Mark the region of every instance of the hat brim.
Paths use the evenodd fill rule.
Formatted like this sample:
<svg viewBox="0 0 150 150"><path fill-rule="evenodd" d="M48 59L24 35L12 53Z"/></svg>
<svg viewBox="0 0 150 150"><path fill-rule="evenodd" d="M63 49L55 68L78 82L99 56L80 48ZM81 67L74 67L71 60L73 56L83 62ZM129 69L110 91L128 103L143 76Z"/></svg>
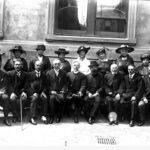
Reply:
<svg viewBox="0 0 150 150"><path fill-rule="evenodd" d="M70 53L67 51L63 52L57 51L55 51L55 54L59 54L58 55L62 53L66 55Z"/></svg>
<svg viewBox="0 0 150 150"><path fill-rule="evenodd" d="M81 51L85 51L86 54L89 50L90 48L90 47L86 48L80 50L77 50L78 55Z"/></svg>
<svg viewBox="0 0 150 150"><path fill-rule="evenodd" d="M122 49L126 49L128 53L130 53L134 51L134 48L130 47L120 47L116 49L116 53L119 53L120 54Z"/></svg>
<svg viewBox="0 0 150 150"><path fill-rule="evenodd" d="M27 52L25 50L15 49L10 49L9 51L13 53L15 53L17 51L21 52L22 54Z"/></svg>

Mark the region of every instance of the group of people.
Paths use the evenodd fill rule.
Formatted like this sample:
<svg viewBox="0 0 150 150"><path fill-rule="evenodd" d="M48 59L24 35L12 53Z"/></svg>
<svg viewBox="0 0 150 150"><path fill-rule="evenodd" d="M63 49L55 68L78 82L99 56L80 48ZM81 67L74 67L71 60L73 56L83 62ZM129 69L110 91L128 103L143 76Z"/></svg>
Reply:
<svg viewBox="0 0 150 150"><path fill-rule="evenodd" d="M10 51L14 54L13 58L8 59L4 67L4 71L0 69L0 103L2 104L4 113L4 123L9 126L12 126L7 115L11 111L13 115L12 122L15 123L19 120L21 114L20 109L24 108L27 102L30 109L30 115L29 120L31 124L36 125L37 111L38 107L40 109L41 119L44 124L52 123L54 122L59 123L65 113L73 112L74 123L79 123L79 116L82 111L89 124L93 124L95 121L97 113L102 107L106 107L107 114L114 112L118 117L114 120L109 118L108 121L109 125L118 124L119 120L123 121L126 114L129 114L129 126L132 128L137 120L140 127L145 124L145 113L150 97L150 68L149 64L150 60L150 54L146 53L141 56L142 64L135 68L133 58L128 54L135 49L127 45L121 45L115 52L120 54L119 58L114 62L107 58L107 54L108 48L104 47L98 50L96 54L99 60L93 60L91 61L86 58L86 55L90 49L90 47L80 46L77 51L79 57L73 61L71 66L69 61L64 58L70 52L65 49L61 48L55 51L59 58L53 60L52 64L47 56L43 56L46 49L45 45L37 45L36 52L37 50L37 54L29 63L29 68L27 62L21 55L25 52L21 45L15 45ZM2 64L2 55L0 55L0 61Z"/></svg>

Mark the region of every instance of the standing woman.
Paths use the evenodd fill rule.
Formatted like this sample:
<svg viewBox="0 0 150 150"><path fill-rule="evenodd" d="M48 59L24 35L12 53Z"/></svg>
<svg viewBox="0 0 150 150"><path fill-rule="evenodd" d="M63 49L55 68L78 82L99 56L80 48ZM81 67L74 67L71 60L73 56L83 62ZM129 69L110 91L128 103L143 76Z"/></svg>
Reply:
<svg viewBox="0 0 150 150"><path fill-rule="evenodd" d="M58 59L60 60L61 64L61 69L67 73L71 71L71 66L69 62L69 60L68 62L65 58L65 55L69 54L68 50L67 52L66 49L60 48L56 51L55 50L55 54L58 54Z"/></svg>
<svg viewBox="0 0 150 150"><path fill-rule="evenodd" d="M104 47L100 49L96 52L97 58L98 56L98 61L97 62L99 65L99 70L104 76L105 74L110 72L110 67L112 63L112 61L107 58L106 51L110 50L109 49Z"/></svg>
<svg viewBox="0 0 150 150"><path fill-rule="evenodd" d="M129 53L134 51L134 48L131 47L127 45L121 45L120 47L116 49L116 53L120 54L120 55L117 60L117 65L119 66L119 70L122 74L127 75L128 73L128 66L130 65L134 65L134 61L132 57L127 53Z"/></svg>
<svg viewBox="0 0 150 150"><path fill-rule="evenodd" d="M34 65L37 60L41 61L42 63L42 67L41 71L44 72L42 71L46 72L46 71L51 69L51 64L49 58L46 56L44 56L44 52L46 49L45 45L41 44L42 45L37 45L36 52L37 50L37 56L36 56L30 61L29 66L29 70L30 72L35 70L35 65Z"/></svg>
<svg viewBox="0 0 150 150"><path fill-rule="evenodd" d="M22 70L26 72L28 72L28 65L26 60L22 57L20 56L25 53L27 53L23 50L22 46L18 45L15 45L14 48L10 49L10 52L12 52L14 56L13 58L7 60L6 64L4 66L4 70L6 71L10 71L14 70L14 62L17 60L22 61Z"/></svg>

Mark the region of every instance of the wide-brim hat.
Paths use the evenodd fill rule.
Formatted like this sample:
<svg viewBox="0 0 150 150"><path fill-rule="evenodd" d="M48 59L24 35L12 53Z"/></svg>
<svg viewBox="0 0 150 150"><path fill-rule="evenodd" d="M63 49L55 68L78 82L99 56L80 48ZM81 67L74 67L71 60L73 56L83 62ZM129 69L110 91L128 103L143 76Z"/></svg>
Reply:
<svg viewBox="0 0 150 150"><path fill-rule="evenodd" d="M59 55L61 53L65 54L65 55L69 54L69 51L65 51L67 50L63 48L60 48L56 51L54 52Z"/></svg>
<svg viewBox="0 0 150 150"><path fill-rule="evenodd" d="M150 60L150 54L146 53L145 53L141 55L140 59L142 60L146 59Z"/></svg>
<svg viewBox="0 0 150 150"><path fill-rule="evenodd" d="M100 53L102 53L106 54L106 51L109 51L109 49L105 47L104 47L100 49L96 52L96 53L98 57Z"/></svg>
<svg viewBox="0 0 150 150"><path fill-rule="evenodd" d="M39 46L38 44L36 48L37 52L38 50L42 50L45 51L46 49L45 45L41 44Z"/></svg>
<svg viewBox="0 0 150 150"><path fill-rule="evenodd" d="M95 61L91 61L89 66L87 67L98 66L100 65Z"/></svg>
<svg viewBox="0 0 150 150"><path fill-rule="evenodd" d="M15 53L17 51L19 51L21 53L26 53L25 49L24 51L22 47L23 46L17 45L15 45L14 48L10 49L10 52Z"/></svg>
<svg viewBox="0 0 150 150"><path fill-rule="evenodd" d="M77 51L78 55L81 51L85 51L86 54L90 48L91 47L80 46Z"/></svg>
<svg viewBox="0 0 150 150"><path fill-rule="evenodd" d="M128 53L132 52L133 50L134 52L134 48L130 46L126 45L121 45L120 47L116 49L116 53L121 53L122 48L123 49L127 50Z"/></svg>

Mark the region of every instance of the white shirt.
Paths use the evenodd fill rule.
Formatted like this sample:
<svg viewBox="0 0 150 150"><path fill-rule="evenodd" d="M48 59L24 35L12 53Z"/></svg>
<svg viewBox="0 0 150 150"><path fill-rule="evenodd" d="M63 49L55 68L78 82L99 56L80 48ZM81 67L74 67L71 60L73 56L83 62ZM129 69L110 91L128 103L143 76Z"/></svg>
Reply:
<svg viewBox="0 0 150 150"><path fill-rule="evenodd" d="M58 76L59 72L59 70L56 70L54 69L56 76Z"/></svg>
<svg viewBox="0 0 150 150"><path fill-rule="evenodd" d="M83 59L85 60L81 60L80 58L77 58L77 60L80 64L80 66L79 71L84 74L87 75L91 73L90 68L88 66L90 65L90 61L86 58Z"/></svg>
<svg viewBox="0 0 150 150"><path fill-rule="evenodd" d="M43 56L41 57L38 56L38 60L41 62L43 62Z"/></svg>

